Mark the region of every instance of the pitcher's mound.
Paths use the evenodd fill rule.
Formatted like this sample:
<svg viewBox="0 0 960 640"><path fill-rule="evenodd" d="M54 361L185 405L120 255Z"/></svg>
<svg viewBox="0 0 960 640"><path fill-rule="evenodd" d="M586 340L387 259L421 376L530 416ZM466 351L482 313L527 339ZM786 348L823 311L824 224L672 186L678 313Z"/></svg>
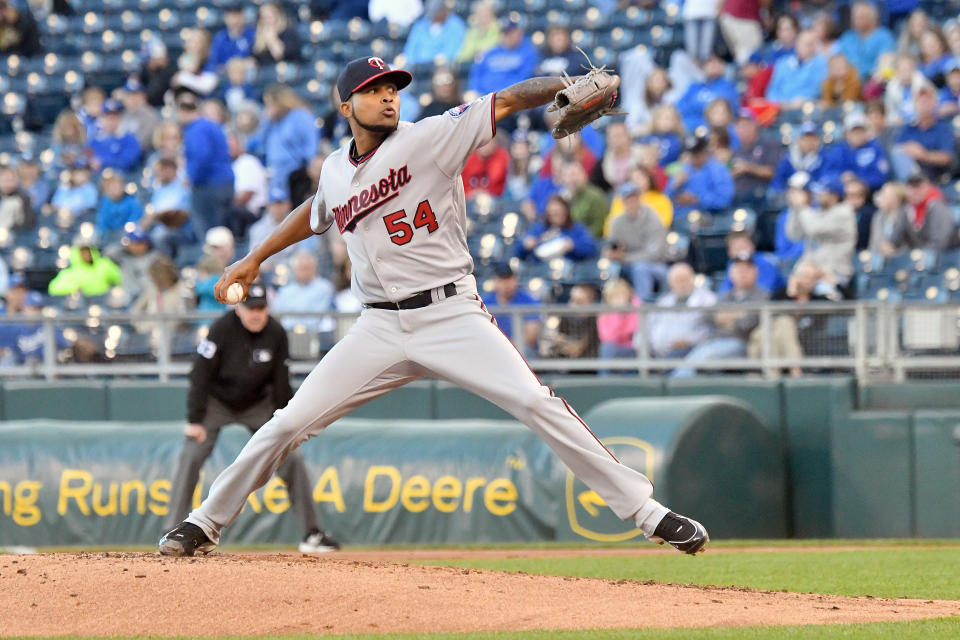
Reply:
<svg viewBox="0 0 960 640"><path fill-rule="evenodd" d="M960 615L960 602L847 597L590 579L539 576L345 559L335 555L315 557L277 554L216 554L197 559L171 559L149 554L121 553L82 553L0 557L0 613L4 635L202 636L318 633L453 632L508 630L818 624L903 620Z"/></svg>

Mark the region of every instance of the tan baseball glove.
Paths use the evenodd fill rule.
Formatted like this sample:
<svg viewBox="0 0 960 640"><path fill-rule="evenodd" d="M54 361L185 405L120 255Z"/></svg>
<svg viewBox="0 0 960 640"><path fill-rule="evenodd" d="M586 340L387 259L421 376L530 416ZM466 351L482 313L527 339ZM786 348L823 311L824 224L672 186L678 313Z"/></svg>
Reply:
<svg viewBox="0 0 960 640"><path fill-rule="evenodd" d="M614 112L613 107L621 80L619 76L604 67L598 68L587 58L590 67L586 75L578 77L575 81L565 74L564 82L567 86L556 94L554 102L548 107L547 112L559 112L559 119L554 126L552 134L555 139L560 139L578 131L600 117Z"/></svg>

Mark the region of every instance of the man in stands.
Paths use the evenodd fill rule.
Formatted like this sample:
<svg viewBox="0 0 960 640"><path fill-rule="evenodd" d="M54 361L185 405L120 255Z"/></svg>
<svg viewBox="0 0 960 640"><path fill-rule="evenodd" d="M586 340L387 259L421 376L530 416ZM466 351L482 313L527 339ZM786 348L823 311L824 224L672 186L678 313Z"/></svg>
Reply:
<svg viewBox="0 0 960 640"><path fill-rule="evenodd" d="M734 194L734 183L729 171L725 166L711 156L706 137L689 136L685 141L685 154L686 160L669 181L667 192L674 202L676 215L683 215L694 209L710 211L725 209L731 205Z"/></svg>
<svg viewBox="0 0 960 640"><path fill-rule="evenodd" d="M921 172L930 179L934 180L947 176L954 165L955 145L952 126L948 121L938 119L936 92L932 87L924 87L917 91L914 97L915 113L915 121L903 127L891 154L891 158L898 180L905 180L915 173Z"/></svg>

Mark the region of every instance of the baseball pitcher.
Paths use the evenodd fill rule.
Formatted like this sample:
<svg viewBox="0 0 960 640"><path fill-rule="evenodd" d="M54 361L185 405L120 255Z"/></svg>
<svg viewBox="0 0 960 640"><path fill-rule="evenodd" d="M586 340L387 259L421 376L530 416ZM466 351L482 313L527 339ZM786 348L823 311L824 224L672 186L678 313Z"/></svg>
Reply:
<svg viewBox="0 0 960 640"><path fill-rule="evenodd" d="M621 519L633 521L649 539L692 555L702 550L710 538L701 523L675 513L652 498L653 486L646 476L620 463L565 401L540 382L478 297L466 235L465 198L460 174L469 155L496 135L497 122L519 111L552 103L562 114L553 134L561 138L611 110L620 78L597 69L578 79L533 78L416 123L399 122L400 91L412 81L412 75L372 56L351 61L337 78L341 113L348 120L353 139L325 160L316 195L295 208L266 240L226 270L216 286L217 298L225 302L228 288L238 282L247 293L264 259L335 224L344 238L353 267L352 289L365 306L356 324L313 369L289 403L256 432L232 464L216 479L204 503L158 541L161 555L186 556L211 551L219 541L222 529L236 520L249 494L262 486L297 447L358 406L418 378L436 377L458 385L501 407L537 433L578 477L597 493Z"/></svg>

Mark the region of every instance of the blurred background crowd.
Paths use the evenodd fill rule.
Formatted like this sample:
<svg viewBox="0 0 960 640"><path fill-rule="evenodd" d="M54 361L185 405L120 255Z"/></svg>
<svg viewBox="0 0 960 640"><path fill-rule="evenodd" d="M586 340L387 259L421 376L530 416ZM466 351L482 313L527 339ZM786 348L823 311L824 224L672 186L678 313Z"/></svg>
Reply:
<svg viewBox="0 0 960 640"><path fill-rule="evenodd" d="M621 73L620 116L604 118L576 135L554 141L546 111L525 112L498 127L498 136L468 159L463 177L478 284L492 310L543 303L704 308L781 299L800 303L852 299L945 301L960 296L960 172L955 153L960 124L960 3L951 1L613 0L292 0L234 4L226 0L0 0L0 284L7 316L112 310L141 316L121 340L100 340L77 358L109 358L148 347L152 314L222 309L212 291L223 268L266 237L288 212L314 192L326 154L350 140L333 85L344 61L372 54L411 71L415 81L403 94L402 120L424 119L534 75L580 74L588 58ZM333 230L272 258L263 268L275 312L357 311L344 244ZM534 355L565 357L630 357L637 352L638 319L627 311L568 318L547 328L538 314L524 315L522 328L502 314L500 326ZM651 314L647 332L651 355L696 360L747 356L758 350L755 312ZM775 354L791 358L810 350L811 321L795 314L778 318L772 330ZM2 362L22 363L41 347L36 327L0 326ZM336 339L332 320L292 317L288 327ZM186 330L182 350L192 352L197 335Z"/></svg>

